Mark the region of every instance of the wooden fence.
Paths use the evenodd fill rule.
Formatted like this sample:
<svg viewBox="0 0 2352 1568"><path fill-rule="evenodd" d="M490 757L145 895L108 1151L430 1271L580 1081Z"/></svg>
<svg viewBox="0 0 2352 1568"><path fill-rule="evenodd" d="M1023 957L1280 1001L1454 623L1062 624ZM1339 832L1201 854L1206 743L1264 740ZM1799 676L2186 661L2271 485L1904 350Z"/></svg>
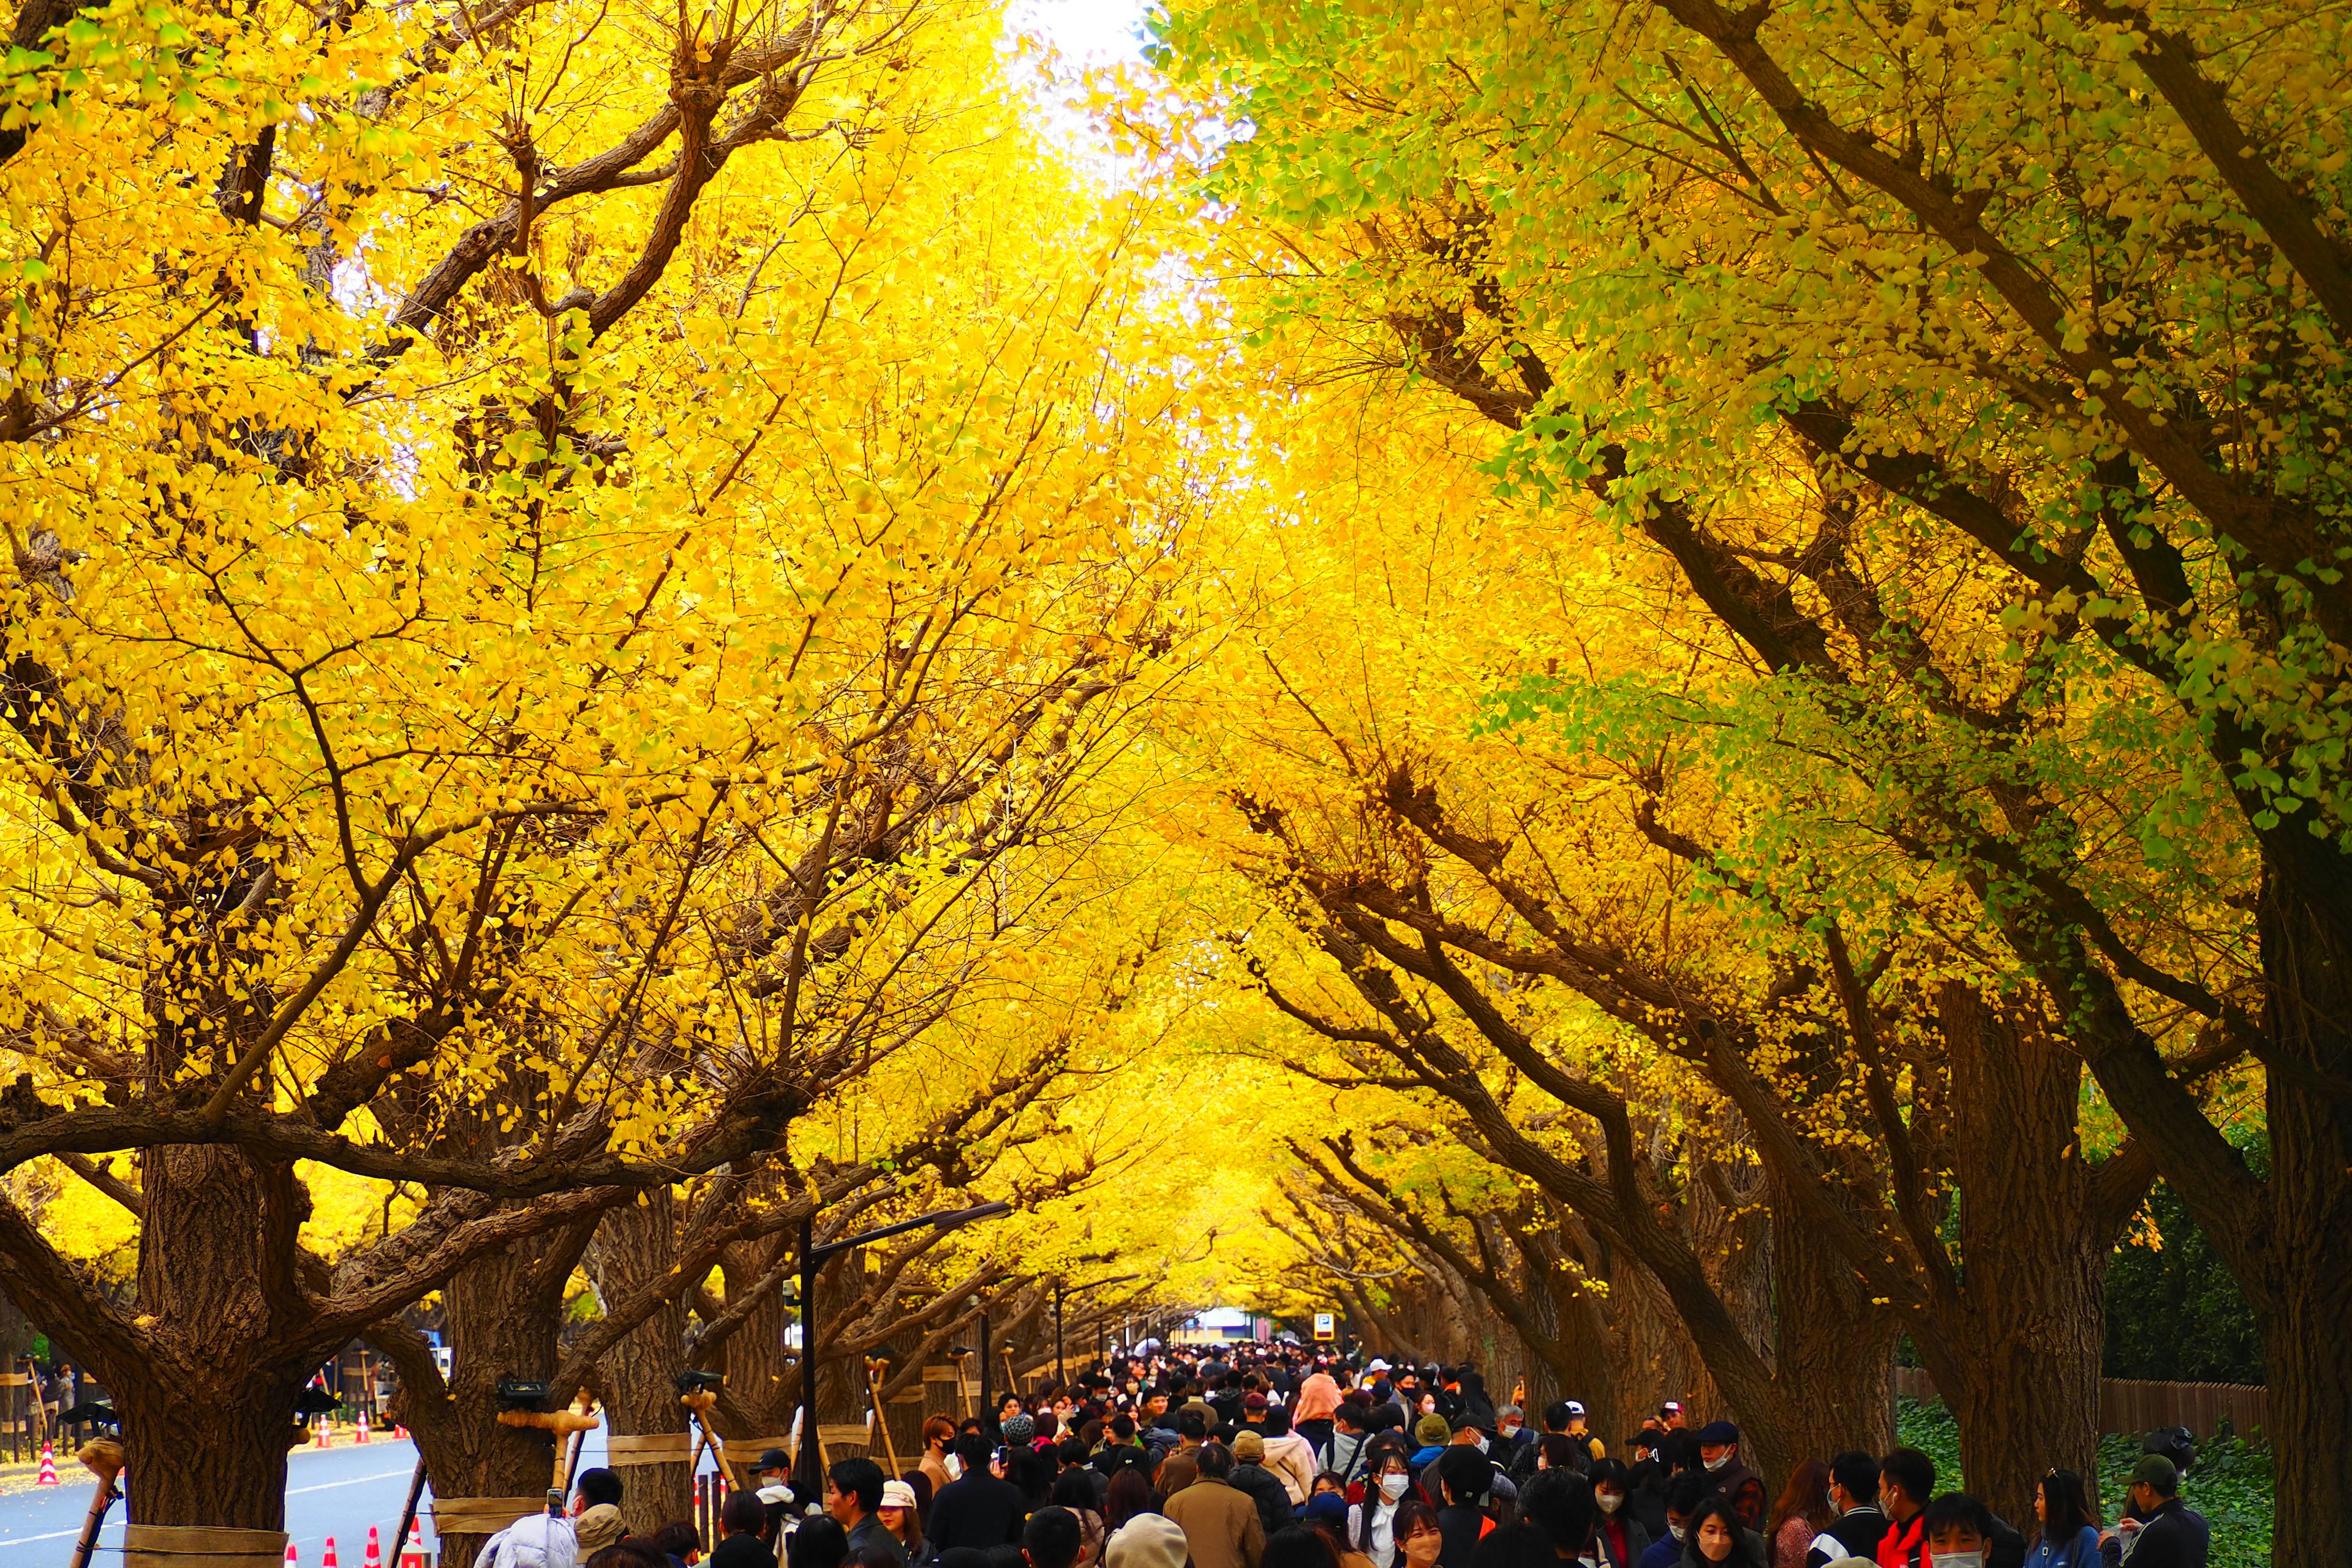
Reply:
<svg viewBox="0 0 2352 1568"><path fill-rule="evenodd" d="M2200 1438L2210 1436L2224 1417L2239 1436L2267 1428L2265 1386L2104 1379L2100 1385L2100 1428L2105 1433L2141 1433L2162 1426L2185 1426ZM1898 1367L1894 1370L1895 1393L1923 1401L1939 1397L1933 1379L1924 1368Z"/></svg>

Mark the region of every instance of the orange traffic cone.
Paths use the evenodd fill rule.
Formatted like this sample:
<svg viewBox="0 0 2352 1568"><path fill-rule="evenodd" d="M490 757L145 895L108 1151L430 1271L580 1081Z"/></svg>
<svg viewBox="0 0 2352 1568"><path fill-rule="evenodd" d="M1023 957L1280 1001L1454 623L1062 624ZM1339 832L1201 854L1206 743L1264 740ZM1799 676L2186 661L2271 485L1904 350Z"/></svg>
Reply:
<svg viewBox="0 0 2352 1568"><path fill-rule="evenodd" d="M369 1443L371 1438L370 1423L367 1412L363 1409L358 1413L355 1429L354 1443L363 1445Z"/></svg>
<svg viewBox="0 0 2352 1568"><path fill-rule="evenodd" d="M378 1527L371 1525L368 1531L366 1547L362 1568L382 1568Z"/></svg>
<svg viewBox="0 0 2352 1568"><path fill-rule="evenodd" d="M406 1544L403 1551L399 1568L428 1568L422 1541L422 1531L421 1522L412 1522L411 1531Z"/></svg>
<svg viewBox="0 0 2352 1568"><path fill-rule="evenodd" d="M409 1434L404 1425L396 1423L393 1435L395 1439L402 1440L408 1439Z"/></svg>
<svg viewBox="0 0 2352 1568"><path fill-rule="evenodd" d="M42 1447L38 1471L36 1485L42 1487L54 1487L61 1485L55 1468L54 1457L51 1444L45 1442Z"/></svg>
<svg viewBox="0 0 2352 1568"><path fill-rule="evenodd" d="M284 1561L285 1568L299 1568L299 1556L295 1543L289 1538Z"/></svg>
<svg viewBox="0 0 2352 1568"><path fill-rule="evenodd" d="M314 1428L314 1447L320 1448L328 1448L332 1447L331 1428L331 1419L321 1415L318 1419Z"/></svg>
<svg viewBox="0 0 2352 1568"><path fill-rule="evenodd" d="M339 1568L334 1537L330 1535L325 1539L322 1561L322 1568Z"/></svg>

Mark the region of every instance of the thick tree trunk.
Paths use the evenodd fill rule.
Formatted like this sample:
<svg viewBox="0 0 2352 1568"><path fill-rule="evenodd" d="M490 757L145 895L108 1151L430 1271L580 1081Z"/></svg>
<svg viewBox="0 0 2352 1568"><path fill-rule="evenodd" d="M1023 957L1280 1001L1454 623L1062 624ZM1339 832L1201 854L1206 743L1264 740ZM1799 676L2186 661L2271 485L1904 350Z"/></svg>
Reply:
<svg viewBox="0 0 2352 1568"><path fill-rule="evenodd" d="M1850 1447L1879 1455L1894 1446L1890 1378L1897 1327L1886 1307L1874 1305L1852 1269L1808 1225L1792 1202L1773 1205L1773 1303L1777 1332L1774 1386L1785 1395L1784 1435L1790 1452L1769 1468L1759 1453L1747 1458L1776 1497L1792 1464L1807 1457L1825 1458Z"/></svg>
<svg viewBox="0 0 2352 1568"><path fill-rule="evenodd" d="M294 1238L308 1205L289 1169L260 1167L232 1148L168 1146L141 1155L143 1204L138 1268L138 1310L152 1322L150 1357L143 1366L102 1368L121 1418L127 1464L138 1481L129 1489L129 1517L137 1523L275 1530L283 1525L287 1450L298 1437L293 1404L310 1369L299 1363L270 1365L263 1360L272 1341L297 1329L301 1305L294 1277Z"/></svg>
<svg viewBox="0 0 2352 1568"><path fill-rule="evenodd" d="M2114 1241L2077 1141L2082 1060L2026 1012L1990 1004L1968 986L1951 984L1937 998L1950 1062L1954 1171L1959 1185L1963 1304L1939 1324L1950 1337L1958 1386L1942 1388L1958 1418L1968 1487L2007 1520L2030 1533L2035 1485L2049 1467L2068 1468L2095 1486L2105 1282Z"/></svg>
<svg viewBox="0 0 2352 1568"><path fill-rule="evenodd" d="M2226 1216L2200 1215L2253 1303L2263 1336L2276 1471L2273 1559L2282 1564L2352 1563L2352 1470L2341 1450L2352 1426L2352 1357L2344 1353L2346 1326L2352 1323L2352 1102L2271 1071L2265 1104L2272 1152L2266 1259L2249 1259L2228 1243ZM2268 992L2265 1024L2284 1060L2342 1084L2352 1081L2352 891L2342 885L2308 899L2274 876L2264 886L2260 921Z"/></svg>
<svg viewBox="0 0 2352 1568"><path fill-rule="evenodd" d="M556 1372L564 1287L585 1244L585 1226L572 1225L467 1264L445 1287L451 1350L449 1396L440 1410L402 1410L417 1440L437 1497L534 1498L554 1483L555 1446L546 1433L499 1424L498 1384L506 1376L527 1382L545 1381ZM441 1568L470 1568L487 1533L443 1533ZM568 1404L575 1390L550 1390L551 1405Z"/></svg>
<svg viewBox="0 0 2352 1568"><path fill-rule="evenodd" d="M788 1433L798 1397L797 1363L784 1342L792 1315L779 1290L771 1289L751 1304L749 1316L727 1339L711 1364L727 1378L721 1407L722 1417L732 1419L737 1437L745 1440ZM722 1266L730 1307L740 1292L751 1290L788 1250L784 1238L779 1237L730 1248Z"/></svg>
<svg viewBox="0 0 2352 1568"><path fill-rule="evenodd" d="M685 1305L675 1298L628 1333L604 1360L610 1430L616 1436L660 1436L687 1433L689 1418L674 1382L684 1366ZM595 1266L599 1289L608 1303L636 1291L670 1271L677 1254L677 1202L668 1193L656 1192L643 1203L619 1206L606 1214L596 1237ZM625 1488L621 1511L634 1531L650 1532L667 1521L691 1517L692 1472L682 1458L676 1461L630 1465L619 1470Z"/></svg>

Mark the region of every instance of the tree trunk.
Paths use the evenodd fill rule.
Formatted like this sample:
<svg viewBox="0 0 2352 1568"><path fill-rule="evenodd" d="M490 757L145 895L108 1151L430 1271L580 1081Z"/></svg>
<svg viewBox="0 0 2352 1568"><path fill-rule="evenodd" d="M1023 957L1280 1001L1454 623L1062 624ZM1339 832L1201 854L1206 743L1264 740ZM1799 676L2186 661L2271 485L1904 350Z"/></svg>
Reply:
<svg viewBox="0 0 2352 1568"><path fill-rule="evenodd" d="M2070 1468L2095 1488L2105 1280L2114 1245L2113 1224L2103 1219L2077 1136L2082 1060L2027 1012L1990 1004L1969 986L1945 986L1937 1002L1950 1062L1954 1169L1960 1193L1960 1248L1966 1279L1959 1310L1940 1316L1952 1342L1958 1387L1939 1386L1958 1416L1967 1487L2005 1519L2030 1533L2036 1484L2049 1467Z"/></svg>
<svg viewBox="0 0 2352 1568"><path fill-rule="evenodd" d="M1887 1308L1874 1304L1854 1273L1811 1227L1791 1202L1773 1204L1773 1304L1777 1333L1774 1386L1787 1396L1784 1425L1791 1457L1769 1469L1759 1455L1748 1459L1776 1497L1792 1464L1807 1457L1825 1458L1850 1447L1881 1455L1894 1446L1890 1379L1897 1328Z"/></svg>
<svg viewBox="0 0 2352 1568"><path fill-rule="evenodd" d="M737 1437L746 1440L788 1433L799 1394L796 1359L790 1354L784 1340L791 1315L779 1290L772 1289L751 1306L748 1318L726 1339L712 1364L727 1375L721 1413L733 1418ZM739 1293L751 1290L788 1250L784 1238L775 1237L729 1248L722 1263L730 1306L735 1303Z"/></svg>
<svg viewBox="0 0 2352 1568"><path fill-rule="evenodd" d="M287 1452L299 1436L293 1405L310 1367L265 1363L270 1340L298 1327L300 1300L294 1277L294 1237L309 1205L289 1168L261 1166L228 1147L166 1146L140 1156L143 1205L138 1262L138 1311L152 1321L149 1359L142 1367L100 1367L120 1415L128 1468L139 1481L129 1489L129 1519L145 1524L277 1530L283 1527Z"/></svg>
<svg viewBox="0 0 2352 1568"><path fill-rule="evenodd" d="M674 1381L685 1365L684 1335L687 1308L675 1297L634 1329L604 1359L610 1430L616 1436L654 1436L687 1433L689 1418ZM671 1270L677 1252L677 1199L658 1190L642 1203L620 1205L604 1215L595 1246L595 1269L600 1291L608 1303L643 1289ZM619 1470L625 1488L621 1509L633 1531L648 1533L668 1521L691 1517L693 1473L682 1458L675 1461L630 1465Z"/></svg>
<svg viewBox="0 0 2352 1568"><path fill-rule="evenodd" d="M2251 1260L2229 1246L2230 1218L2200 1214L2252 1302L2263 1339L2276 1476L2273 1558L2282 1564L2352 1563L2352 1469L2342 1455L2344 1435L2352 1432L2352 1357L2344 1352L2346 1325L2352 1322L2352 1101L2305 1087L2274 1069L2267 1077L2266 1107L2272 1153L2266 1258ZM2352 1080L2352 912L2343 908L2352 894L2340 885L2308 898L2274 873L2264 884L2260 922L2267 991L2265 1024L2283 1060L2342 1084Z"/></svg>
<svg viewBox="0 0 2352 1568"><path fill-rule="evenodd" d="M436 1497L536 1497L554 1483L555 1446L545 1433L499 1424L498 1384L506 1376L527 1382L545 1381L557 1371L564 1287L585 1244L586 1225L575 1224L468 1263L445 1287L452 1355L448 1396L439 1410L404 1407L403 1415L415 1436ZM487 1533L443 1533L441 1568L470 1568ZM576 1391L550 1389L550 1404L561 1407ZM404 1403L414 1396L404 1384Z"/></svg>

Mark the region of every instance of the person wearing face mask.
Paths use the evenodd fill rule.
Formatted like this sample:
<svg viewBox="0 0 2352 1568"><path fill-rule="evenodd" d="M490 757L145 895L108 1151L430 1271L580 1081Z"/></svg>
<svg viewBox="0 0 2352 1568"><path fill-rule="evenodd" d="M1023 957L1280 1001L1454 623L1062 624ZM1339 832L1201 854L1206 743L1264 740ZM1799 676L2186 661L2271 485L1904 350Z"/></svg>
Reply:
<svg viewBox="0 0 2352 1568"><path fill-rule="evenodd" d="M1682 1560L1690 1519L1710 1494L1704 1477L1696 1471L1676 1476L1668 1486L1664 1496L1665 1534L1654 1540L1638 1563L1638 1568L1671 1568Z"/></svg>
<svg viewBox="0 0 2352 1568"><path fill-rule="evenodd" d="M1748 1528L1727 1500L1719 1495L1706 1496L1686 1521L1681 1563L1684 1568L1767 1568L1765 1542L1759 1534Z"/></svg>
<svg viewBox="0 0 2352 1568"><path fill-rule="evenodd" d="M1627 1467L1620 1459L1603 1458L1592 1463L1590 1480L1597 1516L1594 1535L1598 1568L1633 1568L1652 1545L1652 1538L1643 1523L1627 1506L1629 1495Z"/></svg>
<svg viewBox="0 0 2352 1568"><path fill-rule="evenodd" d="M1898 1447L1880 1460L1880 1500L1889 1523L1874 1552L1880 1568L1920 1568L1924 1548L1924 1510L1934 1491L1936 1468L1933 1459L1919 1450Z"/></svg>
<svg viewBox="0 0 2352 1568"><path fill-rule="evenodd" d="M1996 1521L1982 1502L1967 1494L1950 1493L1935 1499L1922 1513L1925 1545L1922 1568L1988 1568L1993 1560Z"/></svg>
<svg viewBox="0 0 2352 1568"><path fill-rule="evenodd" d="M1736 1424L1720 1420L1707 1424L1698 1434L1700 1461L1710 1485L1727 1501L1748 1531L1761 1531L1769 1501L1761 1479L1741 1462L1738 1453L1739 1436Z"/></svg>
<svg viewBox="0 0 2352 1568"><path fill-rule="evenodd" d="M1507 1474L1521 1478L1532 1469L1535 1438L1525 1427L1524 1414L1517 1405L1505 1405L1496 1413L1496 1436L1491 1456Z"/></svg>
<svg viewBox="0 0 2352 1568"><path fill-rule="evenodd" d="M1417 1500L1409 1500L1399 1507L1394 1529L1398 1546L1394 1568L1440 1568L1444 1545L1444 1532L1435 1510Z"/></svg>
<svg viewBox="0 0 2352 1568"><path fill-rule="evenodd" d="M1362 1501L1349 1510L1346 1536L1357 1551L1370 1559L1374 1568L1393 1568L1396 1558L1395 1521L1400 1508L1408 1501L1413 1480L1404 1455L1391 1449L1375 1461L1377 1468Z"/></svg>
<svg viewBox="0 0 2352 1568"><path fill-rule="evenodd" d="M1829 1466L1817 1459L1807 1458L1793 1468L1787 1486L1774 1505L1767 1534L1772 1568L1804 1568L1812 1543L1839 1516L1831 1500L1832 1472Z"/></svg>
<svg viewBox="0 0 2352 1568"><path fill-rule="evenodd" d="M1857 1450L1835 1455L1830 1465L1830 1500L1838 1516L1815 1538L1806 1555L1807 1568L1822 1568L1841 1558L1873 1558L1889 1523L1878 1506L1879 1462Z"/></svg>

